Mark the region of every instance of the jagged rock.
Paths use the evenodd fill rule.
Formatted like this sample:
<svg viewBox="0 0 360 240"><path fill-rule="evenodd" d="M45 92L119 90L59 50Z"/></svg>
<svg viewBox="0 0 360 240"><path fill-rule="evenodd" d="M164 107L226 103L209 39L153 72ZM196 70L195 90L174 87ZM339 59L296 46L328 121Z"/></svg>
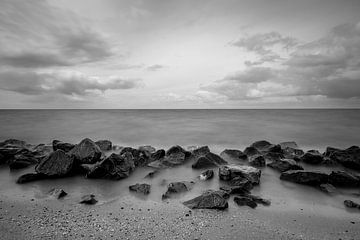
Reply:
<svg viewBox="0 0 360 240"><path fill-rule="evenodd" d="M345 200L344 203L345 206L349 208L353 208L360 209L360 204L357 203L350 200Z"/></svg>
<svg viewBox="0 0 360 240"><path fill-rule="evenodd" d="M150 188L152 187L148 184L141 184L137 183L137 184L129 186L129 190L132 191L146 195L150 193Z"/></svg>
<svg viewBox="0 0 360 240"><path fill-rule="evenodd" d="M140 151L147 152L150 154L152 154L156 152L156 149L153 147L149 145L144 145L146 146L140 146L138 150Z"/></svg>
<svg viewBox="0 0 360 240"><path fill-rule="evenodd" d="M292 141L288 141L290 142L283 142L278 145L280 145L282 149L290 148L295 149L299 149L299 148L296 142Z"/></svg>
<svg viewBox="0 0 360 240"><path fill-rule="evenodd" d="M82 196L80 203L83 204L93 205L97 203L98 202L95 198L95 195L91 194L87 195Z"/></svg>
<svg viewBox="0 0 360 240"><path fill-rule="evenodd" d="M257 196L252 195L248 194L246 195L234 197L234 201L237 205L241 206L245 206L246 205L252 208L256 208L258 203L261 204L266 205L264 206L268 206L272 203L270 201Z"/></svg>
<svg viewBox="0 0 360 240"><path fill-rule="evenodd" d="M259 151L254 147L250 146L251 147L247 147L244 151L243 153L247 155L249 157L255 155L259 155L262 153Z"/></svg>
<svg viewBox="0 0 360 240"><path fill-rule="evenodd" d="M165 194L162 195L162 199L166 199L170 197L173 194L185 192L189 191L194 183L195 182L191 182L183 181L181 182L173 182L168 185L168 188Z"/></svg>
<svg viewBox="0 0 360 240"><path fill-rule="evenodd" d="M75 147L71 149L68 153L73 156L77 162L77 163L82 164L92 164L97 162L101 160L102 153L101 149L90 139L88 138L84 138L80 143L75 145Z"/></svg>
<svg viewBox="0 0 360 240"><path fill-rule="evenodd" d="M2 142L0 142L0 147L12 147L25 148L27 145L25 141L14 139L8 139Z"/></svg>
<svg viewBox="0 0 360 240"><path fill-rule="evenodd" d="M353 146L343 150L341 150L333 148L327 148L326 153L325 151L325 156L327 156L331 159L350 169L360 170L360 148L357 146Z"/></svg>
<svg viewBox="0 0 360 240"><path fill-rule="evenodd" d="M292 159L301 157L304 153L304 151L300 149L299 149L298 145L294 142L282 142L284 143L280 143L280 144L284 158Z"/></svg>
<svg viewBox="0 0 360 240"><path fill-rule="evenodd" d="M265 162L265 158L261 155L254 155L249 158L249 165L250 165L254 167L264 167L266 163Z"/></svg>
<svg viewBox="0 0 360 240"><path fill-rule="evenodd" d="M165 157L165 150L161 149L157 150L156 152L152 153L150 157L151 159L151 161L156 161L160 160Z"/></svg>
<svg viewBox="0 0 360 240"><path fill-rule="evenodd" d="M192 147L190 151L193 155L198 156L206 155L206 154L210 153L210 150L208 146L203 146L199 147Z"/></svg>
<svg viewBox="0 0 360 240"><path fill-rule="evenodd" d="M59 149L63 150L64 152L68 152L74 148L75 146L74 144L68 143L63 142L58 140L53 140L52 144L53 148L53 151L55 151Z"/></svg>
<svg viewBox="0 0 360 240"><path fill-rule="evenodd" d="M52 152L53 152L53 147L50 145L43 144L39 144L33 148L32 151L35 157L40 160L48 155Z"/></svg>
<svg viewBox="0 0 360 240"><path fill-rule="evenodd" d="M169 156L173 154L183 153L185 156L185 158L187 158L191 156L191 152L184 150L181 146L177 145L172 147L166 151L166 156Z"/></svg>
<svg viewBox="0 0 360 240"><path fill-rule="evenodd" d="M141 150L135 149L130 147L126 147L121 150L120 155L122 155L126 153L127 152L132 154L134 161L135 166L137 167L141 167L147 165L151 160L150 158L151 154L152 153Z"/></svg>
<svg viewBox="0 0 360 240"><path fill-rule="evenodd" d="M282 180L284 180L307 185L319 186L320 184L327 183L328 181L328 174L320 172L313 171L297 170L290 170L292 171L288 171L281 173L280 178Z"/></svg>
<svg viewBox="0 0 360 240"><path fill-rule="evenodd" d="M332 185L336 186L345 187L356 187L360 185L360 180L359 176L356 176L350 173L342 171L332 171L330 175L329 176L329 181Z"/></svg>
<svg viewBox="0 0 360 240"><path fill-rule="evenodd" d="M261 172L262 171L258 169L250 166L230 165L224 165L226 166L221 166L219 169L219 178L222 180L226 181L230 181L234 179L246 179L250 181L253 185L258 185L260 182Z"/></svg>
<svg viewBox="0 0 360 240"><path fill-rule="evenodd" d="M155 161L152 162L148 164L149 167L158 168L163 168L174 167L180 165L184 163L186 159L185 156L185 154L181 152L177 152L179 153L173 153L169 155L165 155L165 157L159 160Z"/></svg>
<svg viewBox="0 0 360 240"><path fill-rule="evenodd" d="M284 155L282 153L278 153L268 152L269 153L264 153L263 156L264 157L266 161L275 161L280 160L284 158Z"/></svg>
<svg viewBox="0 0 360 240"><path fill-rule="evenodd" d="M257 141L251 144L250 147L253 147L260 151L262 151L266 150L273 145L269 142L264 140L259 140L261 141Z"/></svg>
<svg viewBox="0 0 360 240"><path fill-rule="evenodd" d="M221 186L220 189L221 190L229 194L229 195L234 194L238 194L243 195L250 194L250 190L253 188L252 184L248 182L249 183L237 186Z"/></svg>
<svg viewBox="0 0 360 240"><path fill-rule="evenodd" d="M128 177L132 172L135 168L134 161L132 156L130 152L126 152L122 155L113 153L108 157L102 161L98 163L96 163L91 166L83 165L83 167L88 169L86 176L88 178L101 178L115 180L119 180Z"/></svg>
<svg viewBox="0 0 360 240"><path fill-rule="evenodd" d="M112 150L112 142L108 140L99 140L94 143L98 146L99 146L100 150L103 151L108 151Z"/></svg>
<svg viewBox="0 0 360 240"><path fill-rule="evenodd" d="M307 152L301 157L300 156L300 160L306 163L311 164L319 164L323 162L323 157L320 153L316 151L311 151L311 150Z"/></svg>
<svg viewBox="0 0 360 240"><path fill-rule="evenodd" d="M49 177L62 177L68 175L72 172L74 164L74 158L65 153L63 150L58 149L50 154L48 156L41 160L41 162L37 165L35 169L37 173L40 173L45 175Z"/></svg>
<svg viewBox="0 0 360 240"><path fill-rule="evenodd" d="M266 165L277 170L281 172L284 172L290 170L303 170L303 167L297 164L297 162L291 159L280 159L282 160L277 160L272 162Z"/></svg>
<svg viewBox="0 0 360 240"><path fill-rule="evenodd" d="M28 167L31 165L38 163L38 159L35 154L31 151L25 148L18 150L14 156L12 158L8 159L9 168L12 169L19 169Z"/></svg>
<svg viewBox="0 0 360 240"><path fill-rule="evenodd" d="M209 191L207 191L201 195L190 200L183 202L184 205L192 209L216 209L223 210L227 208L228 208L228 204L227 200L228 194L222 191L207 190Z"/></svg>
<svg viewBox="0 0 360 240"><path fill-rule="evenodd" d="M18 184L22 184L24 183L31 182L39 180L46 178L46 176L42 174L36 173L27 173L29 174L25 174L19 177L17 181Z"/></svg>
<svg viewBox="0 0 360 240"><path fill-rule="evenodd" d="M208 180L212 178L213 178L214 174L214 171L212 170L207 170L205 171L199 176L200 180Z"/></svg>
<svg viewBox="0 0 360 240"><path fill-rule="evenodd" d="M214 167L222 165L227 164L227 162L219 156L213 153L210 152L205 155L203 155L199 157L198 156L194 163L193 165L192 163L192 168L199 169L205 168Z"/></svg>
<svg viewBox="0 0 360 240"><path fill-rule="evenodd" d="M324 183L326 184L322 184L319 186L320 190L326 193L331 194L335 193L336 189L332 184Z"/></svg>
<svg viewBox="0 0 360 240"><path fill-rule="evenodd" d="M49 193L51 196L57 199L59 199L64 197L68 194L62 189L55 188L51 190L50 189Z"/></svg>
<svg viewBox="0 0 360 240"><path fill-rule="evenodd" d="M228 158L236 160L246 161L248 158L246 154L239 150L233 149L225 149L224 151L220 153L220 156L225 159Z"/></svg>

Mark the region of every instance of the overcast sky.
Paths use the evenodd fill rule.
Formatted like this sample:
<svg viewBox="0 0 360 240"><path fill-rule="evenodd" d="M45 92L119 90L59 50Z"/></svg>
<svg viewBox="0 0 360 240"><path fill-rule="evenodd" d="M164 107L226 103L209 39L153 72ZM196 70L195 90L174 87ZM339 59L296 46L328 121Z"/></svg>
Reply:
<svg viewBox="0 0 360 240"><path fill-rule="evenodd" d="M280 108L325 107L360 107L360 0L151 0L0 0L0 108Z"/></svg>

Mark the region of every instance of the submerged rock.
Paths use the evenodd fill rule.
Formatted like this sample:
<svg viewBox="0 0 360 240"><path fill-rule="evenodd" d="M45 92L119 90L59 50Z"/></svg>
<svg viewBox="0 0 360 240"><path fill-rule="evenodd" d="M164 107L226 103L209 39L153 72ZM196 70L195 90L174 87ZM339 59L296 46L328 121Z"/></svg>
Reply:
<svg viewBox="0 0 360 240"><path fill-rule="evenodd" d="M31 151L25 148L18 150L14 156L10 159L8 159L8 164L10 169L19 169L28 167L31 165L38 163L39 159L34 152Z"/></svg>
<svg viewBox="0 0 360 240"><path fill-rule="evenodd" d="M120 155L122 155L126 153L131 153L132 157L133 155L133 159L135 166L136 167L140 167L145 166L152 160L150 159L151 153L149 152L147 152L143 150L139 150L134 148L128 147L126 147L121 150Z"/></svg>
<svg viewBox="0 0 360 240"><path fill-rule="evenodd" d="M330 175L329 176L329 182L335 186L346 187L358 187L360 184L360 180L359 176L356 176L350 173L343 171L332 171Z"/></svg>
<svg viewBox="0 0 360 240"><path fill-rule="evenodd" d="M203 146L199 147L193 147L189 148L191 149L190 151L193 155L197 156L206 155L208 153L210 153L210 150L208 146Z"/></svg>
<svg viewBox="0 0 360 240"><path fill-rule="evenodd" d="M237 205L242 206L248 206L252 208L256 208L257 206L257 204L261 204L265 206L269 206L271 203L269 200L256 196L250 194L246 194L248 195L238 196L234 197L234 201Z"/></svg>
<svg viewBox="0 0 360 240"><path fill-rule="evenodd" d="M353 208L360 209L360 204L350 200L345 200L344 203L345 206L349 208Z"/></svg>
<svg viewBox="0 0 360 240"><path fill-rule="evenodd" d="M219 169L219 178L222 180L226 181L230 181L236 179L246 179L250 181L253 185L258 185L260 182L261 172L262 171L258 169L250 166L232 165L224 165L226 166L221 166Z"/></svg>
<svg viewBox="0 0 360 240"><path fill-rule="evenodd" d="M80 203L83 204L93 205L97 203L98 202L95 198L95 195L91 194L87 194L89 195L85 195L81 197L81 199Z"/></svg>
<svg viewBox="0 0 360 240"><path fill-rule="evenodd" d="M137 149L140 151L146 152L150 154L152 154L156 152L156 149L153 147L149 145L143 145L145 146L141 146Z"/></svg>
<svg viewBox="0 0 360 240"><path fill-rule="evenodd" d="M192 168L197 169L201 169L205 168L216 167L222 165L227 164L227 162L219 156L213 153L210 152L206 154L201 156L198 156L195 161L192 165Z"/></svg>
<svg viewBox="0 0 360 240"><path fill-rule="evenodd" d="M99 140L94 143L98 146L99 146L100 150L103 151L108 151L112 150L112 142L109 140Z"/></svg>
<svg viewBox="0 0 360 240"><path fill-rule="evenodd" d="M228 196L226 192L220 191L209 190L207 191L201 195L190 200L183 202L184 205L192 209L216 209L223 210L227 208L228 208L228 204L227 200Z"/></svg>
<svg viewBox="0 0 360 240"><path fill-rule="evenodd" d="M320 190L326 193L331 194L335 193L336 192L336 188L331 184L326 183L324 184L320 184L319 189L320 187Z"/></svg>
<svg viewBox="0 0 360 240"><path fill-rule="evenodd" d="M325 155L329 157L330 159L335 161L346 167L351 169L360 170L360 148L357 146L353 146L343 150L341 150L333 148L327 148Z"/></svg>
<svg viewBox="0 0 360 240"><path fill-rule="evenodd" d="M37 173L29 173L22 175L18 178L17 182L18 184L22 184L35 181L43 179L47 178L46 177L45 175Z"/></svg>
<svg viewBox="0 0 360 240"><path fill-rule="evenodd" d="M54 151L55 151L59 149L65 151L63 152L68 152L74 148L76 146L73 144L64 142L57 140L53 140L52 144L53 150Z"/></svg>
<svg viewBox="0 0 360 240"><path fill-rule="evenodd" d="M318 164L322 163L324 159L322 155L317 151L311 151L311 150L307 152L302 156L301 155L300 160L306 163L311 164Z"/></svg>
<svg viewBox="0 0 360 240"><path fill-rule="evenodd" d="M113 153L108 157L102 161L91 166L86 165L82 167L89 169L86 175L87 178L101 178L115 180L119 180L128 177L132 172L135 168L134 162L131 153L126 152L126 153L122 155Z"/></svg>
<svg viewBox="0 0 360 240"><path fill-rule="evenodd" d="M168 188L165 194L162 195L162 199L166 199L170 197L173 194L181 193L189 191L194 183L195 182L191 182L183 181L181 182L173 182L168 185Z"/></svg>
<svg viewBox="0 0 360 240"><path fill-rule="evenodd" d="M244 155L245 154L249 157L255 155L260 155L261 153L261 152L257 150L257 148L250 146L251 147L247 147L244 151Z"/></svg>
<svg viewBox="0 0 360 240"><path fill-rule="evenodd" d="M239 150L233 149L225 149L224 151L220 153L220 156L224 158L229 158L235 160L246 161L248 158L246 154Z"/></svg>
<svg viewBox="0 0 360 240"><path fill-rule="evenodd" d="M290 170L303 170L303 167L297 164L297 162L291 159L280 159L282 160L277 160L272 162L266 165L281 172L284 172Z"/></svg>
<svg viewBox="0 0 360 240"><path fill-rule="evenodd" d="M250 186L249 184L240 185L236 186L224 186L220 187L220 191L221 190L229 194L229 195L236 194L245 195L250 194L250 191L253 187L250 182Z"/></svg>
<svg viewBox="0 0 360 240"><path fill-rule="evenodd" d="M145 183L141 184L137 183L137 184L129 186L129 190L132 191L146 195L150 193L150 188L152 187L148 184L143 184Z"/></svg>
<svg viewBox="0 0 360 240"><path fill-rule="evenodd" d="M72 157L73 155L78 164L92 164L97 162L101 160L102 153L101 149L90 139L89 138L85 138L78 144L68 152Z"/></svg>
<svg viewBox="0 0 360 240"><path fill-rule="evenodd" d="M67 194L63 189L55 188L51 190L50 189L49 193L51 196L57 199L59 199L65 197Z"/></svg>
<svg viewBox="0 0 360 240"><path fill-rule="evenodd" d="M297 170L290 170L292 171L288 171L281 173L280 178L282 180L284 180L306 185L319 186L320 184L327 183L328 181L328 174L320 172L313 171Z"/></svg>
<svg viewBox="0 0 360 240"><path fill-rule="evenodd" d="M147 178L152 178L156 176L160 171L159 170L155 170L155 171L150 172L144 177Z"/></svg>
<svg viewBox="0 0 360 240"><path fill-rule="evenodd" d="M62 177L68 175L72 172L74 164L74 158L65 153L63 150L58 149L43 159L41 161L35 168L36 172L47 176L48 177Z"/></svg>
<svg viewBox="0 0 360 240"><path fill-rule="evenodd" d="M200 176L199 177L200 180L207 180L212 179L214 175L214 171L212 170L207 170L203 172L202 172Z"/></svg>
<svg viewBox="0 0 360 240"><path fill-rule="evenodd" d="M292 141L288 141L290 142L283 142L278 145L280 145L282 149L290 148L295 149L299 149L299 148L296 142Z"/></svg>

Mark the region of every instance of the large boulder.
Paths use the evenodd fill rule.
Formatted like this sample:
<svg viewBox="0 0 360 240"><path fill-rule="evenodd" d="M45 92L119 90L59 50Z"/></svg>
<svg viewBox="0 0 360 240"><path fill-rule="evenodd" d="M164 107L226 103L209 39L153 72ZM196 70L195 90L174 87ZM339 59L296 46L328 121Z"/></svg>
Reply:
<svg viewBox="0 0 360 240"><path fill-rule="evenodd" d="M269 147L274 146L271 143L265 140L259 140L261 141L257 141L251 144L250 147L253 147L260 151L266 151Z"/></svg>
<svg viewBox="0 0 360 240"><path fill-rule="evenodd" d="M346 167L351 169L360 170L360 148L357 146L353 146L343 150L341 150L333 148L328 148L325 153L325 155L329 157L331 159L341 164Z"/></svg>
<svg viewBox="0 0 360 240"><path fill-rule="evenodd" d="M41 161L35 168L36 172L47 176L48 177L62 177L68 175L72 172L74 165L74 158L66 153L62 150L59 149L53 152L43 159Z"/></svg>
<svg viewBox="0 0 360 240"><path fill-rule="evenodd" d="M249 165L250 165L254 167L264 167L266 163L265 160L265 158L261 155L254 155L250 157L249 158Z"/></svg>
<svg viewBox="0 0 360 240"><path fill-rule="evenodd" d="M92 164L97 162L101 160L102 153L101 149L90 139L86 138L82 140L82 141L69 151L69 154L73 156L79 164Z"/></svg>
<svg viewBox="0 0 360 240"><path fill-rule="evenodd" d="M222 165L227 164L227 162L219 156L216 154L209 152L209 153L197 157L195 161L192 165L192 168L197 169L201 169L205 168L214 167Z"/></svg>
<svg viewBox="0 0 360 240"><path fill-rule="evenodd" d="M151 160L150 158L151 154L151 153L146 151L133 148L129 147L126 147L121 150L120 155L122 155L126 153L131 153L133 157L135 166L138 167L146 166Z"/></svg>
<svg viewBox="0 0 360 240"><path fill-rule="evenodd" d="M158 168L163 168L174 167L182 164L191 156L191 152L185 150L180 146L176 145L167 150L164 157L154 161L148 164L149 167Z"/></svg>
<svg viewBox="0 0 360 240"><path fill-rule="evenodd" d="M64 142L57 140L53 140L52 144L53 150L54 151L58 150L59 149L63 150L64 152L68 152L74 148L76 146L73 144Z"/></svg>
<svg viewBox="0 0 360 240"><path fill-rule="evenodd" d="M284 156L284 158L291 159L295 159L301 157L304 153L304 151L300 149L299 148L296 142L283 142L279 144L281 146L282 152Z"/></svg>
<svg viewBox="0 0 360 240"><path fill-rule="evenodd" d="M109 140L99 140L94 143L98 146L100 146L98 147L102 150L100 151L108 151L112 150L112 142Z"/></svg>
<svg viewBox="0 0 360 240"><path fill-rule="evenodd" d="M290 170L303 170L303 167L297 164L297 162L291 159L281 159L272 162L266 165L281 172L284 172Z"/></svg>
<svg viewBox="0 0 360 240"><path fill-rule="evenodd" d="M191 152L187 151L180 146L178 145L176 145L170 148L166 151L166 156L169 156L173 154L183 153L185 156L185 158L187 158L191 156Z"/></svg>
<svg viewBox="0 0 360 240"><path fill-rule="evenodd" d="M228 208L228 201L227 203L228 194L223 191L219 191L209 190L207 191L201 195L190 200L183 202L184 205L192 209L216 209L223 210L227 208Z"/></svg>
<svg viewBox="0 0 360 240"><path fill-rule="evenodd" d="M150 188L152 187L148 184L143 184L145 183L141 184L137 183L134 185L129 186L129 190L137 193L141 193L145 195L148 195L150 192Z"/></svg>
<svg viewBox="0 0 360 240"><path fill-rule="evenodd" d="M189 191L192 187L194 183L195 182L180 181L182 182L173 182L168 185L168 188L165 194L162 195L162 199L166 199L170 197L172 194L176 194L185 192Z"/></svg>
<svg viewBox="0 0 360 240"><path fill-rule="evenodd" d="M324 183L328 182L329 175L325 173L321 172L314 171L296 170L290 170L292 171L288 171L281 173L280 178L282 180L284 180L307 185L318 186Z"/></svg>
<svg viewBox="0 0 360 240"><path fill-rule="evenodd" d="M302 156L301 155L300 160L306 163L311 164L320 164L322 163L324 159L323 155L316 151L311 151L311 150L307 152Z"/></svg>
<svg viewBox="0 0 360 240"><path fill-rule="evenodd" d="M260 155L261 153L258 149L252 146L248 147L244 150L244 152L243 153L247 155L249 157L255 155Z"/></svg>
<svg viewBox="0 0 360 240"><path fill-rule="evenodd" d="M96 163L92 165L82 165L83 168L87 170L86 178L99 178L115 180L119 180L127 177L134 171L135 167L134 161L131 153L127 152L122 155L113 153L108 157L100 162Z"/></svg>
<svg viewBox="0 0 360 240"><path fill-rule="evenodd" d="M235 160L246 161L248 157L247 156L246 154L239 150L233 149L226 149L220 153L220 156L225 159L231 159Z"/></svg>
<svg viewBox="0 0 360 240"><path fill-rule="evenodd" d="M226 166L221 166L219 169L219 178L222 180L227 181L231 181L235 179L239 180L244 179L249 181L254 185L258 185L260 182L261 172L262 171L258 169L250 166L232 165L224 165Z"/></svg>
<svg viewBox="0 0 360 240"><path fill-rule="evenodd" d="M165 157L165 150L161 149L160 149L156 151L150 155L151 162L154 161L158 161Z"/></svg>
<svg viewBox="0 0 360 240"><path fill-rule="evenodd" d="M329 181L332 185L342 187L356 187L360 185L360 180L359 176L354 175L350 173L343 171L332 171L330 175L329 176Z"/></svg>

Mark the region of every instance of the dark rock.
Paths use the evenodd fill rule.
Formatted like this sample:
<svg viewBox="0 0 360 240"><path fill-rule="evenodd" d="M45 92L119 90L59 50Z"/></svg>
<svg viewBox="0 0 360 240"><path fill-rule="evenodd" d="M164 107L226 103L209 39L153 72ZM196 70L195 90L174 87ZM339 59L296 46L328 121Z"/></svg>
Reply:
<svg viewBox="0 0 360 240"><path fill-rule="evenodd" d="M227 162L219 156L213 153L210 152L205 155L196 158L196 159L194 164L192 164L192 168L199 169L205 168L214 167L222 165L227 164Z"/></svg>
<svg viewBox="0 0 360 240"><path fill-rule="evenodd" d="M210 151L210 150L208 146L203 146L199 147L196 147L192 148L190 152L194 155L196 156L200 156L205 155L211 152Z"/></svg>
<svg viewBox="0 0 360 240"><path fill-rule="evenodd" d="M264 140L260 140L262 141L257 141L251 144L250 147L253 147L260 151L262 151L266 150L273 145L269 142Z"/></svg>
<svg viewBox="0 0 360 240"><path fill-rule="evenodd" d="M329 176L329 181L332 185L342 187L356 187L360 185L360 181L359 177L354 175L347 172L341 171L332 171L330 175Z"/></svg>
<svg viewBox="0 0 360 240"><path fill-rule="evenodd" d="M261 155L254 155L249 158L249 165L250 165L254 167L264 167L266 163L265 162L265 158Z"/></svg>
<svg viewBox="0 0 360 240"><path fill-rule="evenodd" d="M231 159L244 161L248 158L246 154L239 150L233 149L226 149L222 152L221 152L220 156L224 158L229 158Z"/></svg>
<svg viewBox="0 0 360 240"><path fill-rule="evenodd" d="M162 199L166 199L168 198L173 194L181 193L189 191L194 183L195 182L189 182L183 181L181 182L173 182L168 185L168 188L165 194L162 195Z"/></svg>
<svg viewBox="0 0 360 240"><path fill-rule="evenodd" d="M212 179L214 175L214 171L212 170L207 170L203 172L202 172L200 176L199 175L200 180L207 180Z"/></svg>
<svg viewBox="0 0 360 240"><path fill-rule="evenodd" d="M53 147L50 145L43 144L39 144L33 148L32 151L35 157L40 160L48 155L52 152L53 152Z"/></svg>
<svg viewBox="0 0 360 240"><path fill-rule="evenodd" d="M129 186L129 190L132 191L146 195L150 193L150 188L152 187L148 184L141 184L137 183L137 184Z"/></svg>
<svg viewBox="0 0 360 240"><path fill-rule="evenodd" d="M184 205L192 209L216 209L223 210L227 208L228 208L227 195L226 193L222 191L217 191L209 190L207 191L201 195L190 200L183 202Z"/></svg>
<svg viewBox="0 0 360 240"><path fill-rule="evenodd" d="M282 153L278 153L268 152L266 153L264 153L263 156L264 157L266 161L274 161L279 160L284 158L284 155Z"/></svg>
<svg viewBox="0 0 360 240"><path fill-rule="evenodd" d="M326 184L322 184L319 186L320 190L326 193L331 194L335 193L336 189L332 184L324 183Z"/></svg>
<svg viewBox="0 0 360 240"><path fill-rule="evenodd" d="M76 144L74 148L69 151L69 154L73 156L79 164L92 164L97 162L101 160L102 153L101 149L90 139L89 138L85 138L78 144Z"/></svg>
<svg viewBox="0 0 360 240"><path fill-rule="evenodd" d="M300 160L306 163L311 164L319 164L323 162L323 157L319 152L313 151L307 151L301 158L300 156Z"/></svg>
<svg viewBox="0 0 360 240"><path fill-rule="evenodd" d="M151 154L152 153L141 150L135 149L130 147L126 147L121 150L120 155L122 155L126 153L131 153L133 157L135 166L137 167L141 167L145 166L151 161L150 158Z"/></svg>
<svg viewBox="0 0 360 240"><path fill-rule="evenodd" d="M360 204L357 203L350 200L345 200L344 203L345 206L349 208L353 208L360 209Z"/></svg>
<svg viewBox="0 0 360 240"><path fill-rule="evenodd" d="M252 208L256 208L257 207L257 203L252 199L248 197L244 196L240 196L238 197L234 197L234 202L239 206L248 206Z"/></svg>
<svg viewBox="0 0 360 240"><path fill-rule="evenodd" d="M261 172L262 171L258 169L250 166L230 165L224 165L226 166L221 166L219 169L219 177L221 180L228 181L232 180L236 178L249 180L253 185L258 185L260 182Z"/></svg>
<svg viewBox="0 0 360 240"><path fill-rule="evenodd" d="M62 189L55 188L51 190L50 189L49 193L51 196L57 199L59 199L64 197L68 194Z"/></svg>
<svg viewBox="0 0 360 240"><path fill-rule="evenodd" d="M160 171L158 170L154 170L156 171L153 171L149 173L144 177L146 178L152 178L156 176Z"/></svg>
<svg viewBox="0 0 360 240"><path fill-rule="evenodd" d="M291 159L280 159L282 160L277 160L272 162L266 165L277 170L281 172L284 172L290 170L303 170L303 167L297 164L297 162Z"/></svg>
<svg viewBox="0 0 360 240"><path fill-rule="evenodd" d="M187 158L191 156L191 152L184 150L181 146L177 145L172 147L166 151L166 156L169 156L173 154L183 153L185 156L185 158Z"/></svg>
<svg viewBox="0 0 360 240"><path fill-rule="evenodd" d="M164 158L157 161L154 161L147 165L150 167L157 168L163 168L174 167L182 164L185 162L186 158L185 154L181 152L177 152L179 153L173 153L169 155L165 155L165 157Z"/></svg>
<svg viewBox="0 0 360 240"><path fill-rule="evenodd" d="M245 196L248 197L252 199L254 201L259 204L261 204L265 206L270 206L271 204L270 200L264 199L258 196L253 195L249 194Z"/></svg>
<svg viewBox="0 0 360 240"><path fill-rule="evenodd" d="M299 149L299 148L296 142L292 141L288 141L290 142L283 142L278 145L280 145L282 149L290 148L295 149Z"/></svg>
<svg viewBox="0 0 360 240"><path fill-rule="evenodd" d="M156 149L153 147L149 145L144 145L146 146L140 146L138 150L141 151L150 153L148 154L150 155L156 152Z"/></svg>
<svg viewBox="0 0 360 240"><path fill-rule="evenodd" d="M152 153L150 157L151 159L151 161L156 161L160 160L165 157L165 150L161 149L157 150L156 152Z"/></svg>
<svg viewBox="0 0 360 240"><path fill-rule="evenodd" d="M87 178L101 178L115 180L119 180L128 177L132 172L135 168L134 161L131 153L127 152L122 155L113 153L108 157L102 161L93 165L89 167L85 165L82 167L88 168L89 172L86 175Z"/></svg>
<svg viewBox="0 0 360 240"><path fill-rule="evenodd" d="M99 140L94 143L98 146L99 146L100 150L103 151L111 151L112 149L112 142L108 140Z"/></svg>
<svg viewBox="0 0 360 240"><path fill-rule="evenodd" d="M53 140L52 144L53 148L53 151L55 151L59 149L65 151L63 152L68 152L74 148L75 146L74 144L68 143L63 142L58 140Z"/></svg>
<svg viewBox="0 0 360 240"><path fill-rule="evenodd" d="M331 147L327 147L326 150L323 155L327 157L330 157L333 153L338 152L343 150Z"/></svg>
<svg viewBox="0 0 360 240"><path fill-rule="evenodd" d="M303 154L304 156L304 151L300 149L290 148L291 147L287 147L283 149L282 150L284 158L291 159L297 159L301 157Z"/></svg>
<svg viewBox="0 0 360 240"><path fill-rule="evenodd" d="M7 163L6 162L6 157L2 154L0 152L0 165Z"/></svg>
<svg viewBox="0 0 360 240"><path fill-rule="evenodd" d="M9 168L12 169L19 169L28 167L31 165L38 163L38 159L35 153L26 148L21 148L23 149L18 150L14 156L10 159L8 160Z"/></svg>
<svg viewBox="0 0 360 240"><path fill-rule="evenodd" d="M13 170L17 169L21 169L26 168L32 165L37 163L37 161L34 162L25 160L14 160L10 162L9 163L9 168Z"/></svg>
<svg viewBox="0 0 360 240"><path fill-rule="evenodd" d="M346 167L351 169L360 170L360 148L357 146L353 146L344 150L340 150L332 148L332 149L327 148L327 152L325 152L325 155L327 155L333 160L341 164Z"/></svg>
<svg viewBox="0 0 360 240"><path fill-rule="evenodd" d="M328 174L320 172L300 170L290 170L292 171L288 171L281 173L280 178L282 180L284 180L307 185L319 186L320 184L327 183L328 181Z"/></svg>
<svg viewBox="0 0 360 240"><path fill-rule="evenodd" d="M91 205L96 204L98 202L95 198L95 195L91 194L87 195L82 196L80 203L82 204L86 204Z"/></svg>
<svg viewBox="0 0 360 240"><path fill-rule="evenodd" d="M65 153L63 150L58 149L43 159L41 161L36 167L35 169L37 173L40 173L49 177L62 177L68 175L72 172L74 164L74 158Z"/></svg>
<svg viewBox="0 0 360 240"><path fill-rule="evenodd" d="M321 155L321 153L317 150L311 149L313 150L310 150L306 151L309 153Z"/></svg>
<svg viewBox="0 0 360 240"><path fill-rule="evenodd" d="M250 194L250 189L251 191L252 186L252 185L248 185L248 186L224 186L220 187L220 191L221 190L229 194L229 195L233 194L237 194L244 195ZM251 187L247 187L250 186L251 186Z"/></svg>
<svg viewBox="0 0 360 240"><path fill-rule="evenodd" d="M19 177L17 181L18 184L21 184L34 181L40 180L46 178L46 176L42 174L36 173L27 173L29 174L25 174Z"/></svg>
<svg viewBox="0 0 360 240"><path fill-rule="evenodd" d="M8 139L3 142L0 142L0 147L10 147L10 146L12 147L25 148L27 145L25 141L14 139Z"/></svg>
<svg viewBox="0 0 360 240"><path fill-rule="evenodd" d="M259 151L254 147L248 147L244 150L244 154L245 154L249 157L254 155L258 155L261 154L260 151Z"/></svg>

